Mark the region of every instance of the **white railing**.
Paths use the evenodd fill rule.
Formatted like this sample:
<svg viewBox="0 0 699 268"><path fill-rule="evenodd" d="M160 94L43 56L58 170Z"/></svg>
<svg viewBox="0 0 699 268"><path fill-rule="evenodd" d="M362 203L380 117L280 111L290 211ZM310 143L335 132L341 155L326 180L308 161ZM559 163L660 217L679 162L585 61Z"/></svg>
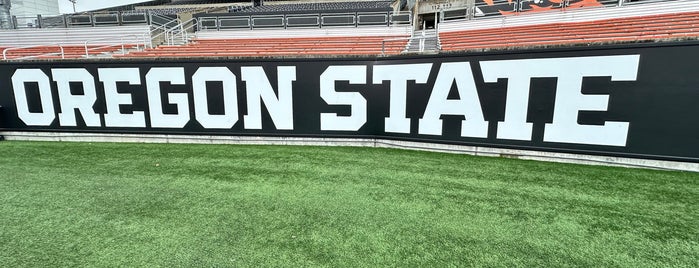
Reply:
<svg viewBox="0 0 699 268"><path fill-rule="evenodd" d="M189 38L188 32L198 25L198 21L196 17L191 19L174 26L165 32L165 35L168 45L172 45L176 44L176 40L181 42L184 43L188 42L188 36Z"/></svg>
<svg viewBox="0 0 699 268"><path fill-rule="evenodd" d="M149 25L134 25L132 26L105 26L98 28L87 27L75 28L55 28L12 30L0 31L0 47L13 47L43 45L50 45L58 43L69 45L82 45L85 40L100 38L112 38L119 41L119 36L123 36L137 34L149 33Z"/></svg>
<svg viewBox="0 0 699 268"><path fill-rule="evenodd" d="M65 59L65 55L64 51L63 44L55 44L51 45L48 45L48 47L53 46L57 46L60 50L60 52L45 53L43 54L26 56L17 58L14 59L25 59L44 56L57 55L61 55L61 59ZM3 50L3 60L7 60L7 53L8 51L24 49L42 47L47 47L47 45L34 45L30 46L16 47L7 48Z"/></svg>
<svg viewBox="0 0 699 268"><path fill-rule="evenodd" d="M178 20L172 20L168 22L159 26L155 26L151 25L150 36L151 34L151 40L156 40L156 41L161 37L165 38L166 41L167 39L167 34L172 28L176 27ZM153 45L151 41L150 48L153 48Z"/></svg>
<svg viewBox="0 0 699 268"><path fill-rule="evenodd" d="M438 35L428 35L423 32L421 35L409 37L392 38L382 39L382 48L381 55L385 55L386 49L386 42L402 41L406 41L406 44L404 46L404 51L407 50L411 40L418 40L418 52L425 52L426 47L425 46L425 39L436 38L438 41ZM439 43L437 40L437 45L436 49L439 50Z"/></svg>
<svg viewBox="0 0 699 268"><path fill-rule="evenodd" d="M111 44L98 47L89 48L89 43L98 41L113 40L113 38L102 38L87 40L84 43L85 58L90 58L90 51L95 50L117 46L121 47L122 56L126 54L126 44L136 44L136 49L140 51L142 44L144 50L149 43L148 40L146 33L140 35L129 35L121 36L118 44L113 44L113 42L109 42ZM137 40L137 42L127 42L125 41L127 37L136 37L129 40Z"/></svg>

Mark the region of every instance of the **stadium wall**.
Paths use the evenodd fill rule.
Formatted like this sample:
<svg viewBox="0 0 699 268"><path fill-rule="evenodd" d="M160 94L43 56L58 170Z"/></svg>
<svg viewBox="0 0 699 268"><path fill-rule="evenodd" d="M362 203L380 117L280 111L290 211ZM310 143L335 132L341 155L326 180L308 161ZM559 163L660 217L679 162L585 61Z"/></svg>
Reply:
<svg viewBox="0 0 699 268"><path fill-rule="evenodd" d="M424 56L334 58L129 60L2 62L0 69L0 134L10 139L79 140L293 144L327 144L409 148L510 157L699 171L699 126L695 117L699 114L699 62L693 59L699 52L699 42L622 45L609 46L449 54Z"/></svg>

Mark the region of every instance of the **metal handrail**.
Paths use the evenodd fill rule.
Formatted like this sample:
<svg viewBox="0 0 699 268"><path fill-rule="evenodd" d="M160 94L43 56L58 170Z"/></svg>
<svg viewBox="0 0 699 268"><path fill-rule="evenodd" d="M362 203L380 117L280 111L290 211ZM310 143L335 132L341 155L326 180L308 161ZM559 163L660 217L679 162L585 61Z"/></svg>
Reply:
<svg viewBox="0 0 699 268"><path fill-rule="evenodd" d="M419 39L420 41L419 45L420 47L420 52L424 52L424 40L428 38L435 38L433 37L439 38L438 34L433 35L431 34L427 34L423 31L421 35L412 35L409 37L391 38L382 40L382 55L385 55L385 44L386 42L395 41L402 41L404 40L409 41L413 39ZM438 42L438 49L442 49L441 48ZM407 48L407 43L406 46Z"/></svg>
<svg viewBox="0 0 699 268"><path fill-rule="evenodd" d="M151 25L155 24L152 19L154 17L160 18L160 19L168 21L168 22L164 24L159 24L161 25L165 25L175 21L177 21L177 19L174 19L169 17L163 16L158 14L148 13L150 17Z"/></svg>
<svg viewBox="0 0 699 268"><path fill-rule="evenodd" d="M92 48L88 48L89 41L90 42L105 40L114 40L111 37L101 38L86 40L84 43L85 57L89 59L89 51L104 48L120 45L122 51L122 55L125 55L125 46L126 42L124 42L124 38L127 37L133 37L140 38L143 43L143 47L145 48L147 44L146 39L147 41L146 34L146 33L142 34L135 34L120 36L120 40L119 44L101 46L101 47ZM137 48L138 50L138 45L139 43L137 42Z"/></svg>
<svg viewBox="0 0 699 268"><path fill-rule="evenodd" d="M171 28L168 27L169 24L178 22L178 20L174 19L176 20L172 20L169 22L159 26L154 26L156 27L150 30L151 40L154 40L161 36L165 35L165 39L167 40L167 32L173 28L178 26L176 25ZM152 34L155 32L159 30L163 31L157 34ZM153 46L151 42L151 44L151 49ZM153 27L153 25L150 26Z"/></svg>
<svg viewBox="0 0 699 268"><path fill-rule="evenodd" d="M168 45L173 45L178 33L174 32L179 29L179 34L181 35L182 41L186 41L186 31L190 30L198 25L198 19L196 18L192 18L190 19L175 26L174 26L167 31L165 32L166 40L168 41ZM186 27L185 27L188 23L190 25Z"/></svg>
<svg viewBox="0 0 699 268"><path fill-rule="evenodd" d="M13 50L17 50L22 49L39 47L54 46L58 46L60 50L60 52L54 53L49 53L37 55L27 56L18 58L16 59L21 59L51 55L55 54L60 53L62 59L65 59L65 54L63 46L63 44L57 43L53 43L55 44L43 45L36 45L17 47L13 47L7 48L3 50L3 60L7 60L7 52Z"/></svg>

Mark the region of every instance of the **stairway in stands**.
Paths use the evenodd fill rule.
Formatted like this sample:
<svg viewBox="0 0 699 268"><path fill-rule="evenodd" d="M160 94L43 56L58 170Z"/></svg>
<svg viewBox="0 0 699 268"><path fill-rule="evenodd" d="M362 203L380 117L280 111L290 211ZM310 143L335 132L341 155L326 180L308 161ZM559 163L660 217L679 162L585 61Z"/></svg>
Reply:
<svg viewBox="0 0 699 268"><path fill-rule="evenodd" d="M440 43L439 36L436 29L427 29L423 30L415 31L413 35L406 46L406 48L402 53L438 53L440 50Z"/></svg>

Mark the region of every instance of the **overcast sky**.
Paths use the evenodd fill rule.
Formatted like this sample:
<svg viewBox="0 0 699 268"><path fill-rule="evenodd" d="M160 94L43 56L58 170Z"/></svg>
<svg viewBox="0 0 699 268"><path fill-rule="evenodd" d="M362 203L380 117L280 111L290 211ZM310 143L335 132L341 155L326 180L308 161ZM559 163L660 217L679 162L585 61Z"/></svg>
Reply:
<svg viewBox="0 0 699 268"><path fill-rule="evenodd" d="M112 0L108 1L100 0L77 0L76 5L76 10L77 12L94 10L99 9L110 7L142 2L147 2L147 0ZM68 0L58 0L59 5L59 9L61 13L72 13L73 11L72 3Z"/></svg>

